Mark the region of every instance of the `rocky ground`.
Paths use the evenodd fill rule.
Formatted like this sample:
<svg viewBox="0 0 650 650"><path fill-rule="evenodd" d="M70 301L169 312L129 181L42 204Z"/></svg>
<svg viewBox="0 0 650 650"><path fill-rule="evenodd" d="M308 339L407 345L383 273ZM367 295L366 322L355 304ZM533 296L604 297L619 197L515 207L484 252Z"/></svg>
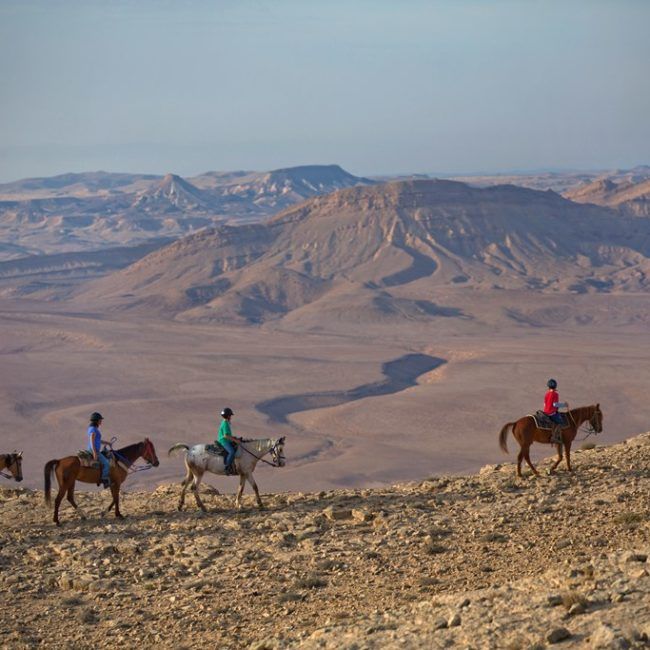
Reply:
<svg viewBox="0 0 650 650"><path fill-rule="evenodd" d="M475 476L438 476L389 488L264 495L267 511L233 509L234 496L206 492L207 515L199 514L190 496L186 511L177 513L178 485L163 486L151 493L126 493L124 500L125 521L98 517L110 498L104 493L81 493L77 499L90 518L83 522L67 505L62 508L64 527L56 529L40 492L12 488L4 479L0 493L0 647L102 648L115 645L169 648L385 648L541 648L545 647L638 648L650 646L650 432L616 445L579 451L574 456L575 473L517 480L512 464L485 467Z"/></svg>

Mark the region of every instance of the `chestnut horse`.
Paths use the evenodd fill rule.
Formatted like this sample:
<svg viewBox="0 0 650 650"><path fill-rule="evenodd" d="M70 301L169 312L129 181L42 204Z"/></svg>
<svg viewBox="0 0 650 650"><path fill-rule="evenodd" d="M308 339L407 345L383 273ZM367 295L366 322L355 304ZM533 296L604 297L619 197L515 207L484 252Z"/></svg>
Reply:
<svg viewBox="0 0 650 650"><path fill-rule="evenodd" d="M22 452L15 452L10 454L0 454L0 476L11 479L12 478L19 482L23 480L22 469ZM9 470L10 474L4 473L4 469Z"/></svg>
<svg viewBox="0 0 650 650"><path fill-rule="evenodd" d="M510 422L504 425L499 435L499 443L502 450L508 454L506 439L509 428L512 427L513 435L521 447L517 460L517 476L522 477L521 469L522 459L526 461L535 475L540 476L530 459L529 450L533 442L551 443L551 430L539 429L534 418L528 415L514 422ZM562 459L562 447L564 446L568 470L572 471L570 456L571 445L579 428L583 423L588 421L592 431L596 433L602 433L603 415L599 404L569 410L566 415L569 425L561 431L562 443L556 445L558 456L549 473L554 472Z"/></svg>
<svg viewBox="0 0 650 650"><path fill-rule="evenodd" d="M59 487L54 506L54 521L59 527L60 523L58 515L59 507L64 495L67 491L67 499L74 508L78 509L74 496L76 480L87 483L99 484L101 468L91 467L82 467L79 457L75 455L49 461L44 467L45 489L45 503L50 505L51 474L55 473ZM145 440L113 451L118 462L110 467L112 502L103 514L107 513L114 505L116 518L124 518L119 509L119 495L121 485L128 476L128 468L140 457L156 468L159 464L153 443L147 437ZM81 518L86 519L85 513L79 508Z"/></svg>

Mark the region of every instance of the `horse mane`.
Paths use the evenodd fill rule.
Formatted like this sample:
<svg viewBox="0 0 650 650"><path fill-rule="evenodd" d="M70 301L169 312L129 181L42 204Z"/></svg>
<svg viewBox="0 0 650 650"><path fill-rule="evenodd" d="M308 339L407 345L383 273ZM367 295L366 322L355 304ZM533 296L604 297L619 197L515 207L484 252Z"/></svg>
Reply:
<svg viewBox="0 0 650 650"><path fill-rule="evenodd" d="M135 443L132 444L115 450L113 450L119 454L127 455L126 454L131 451L135 451L135 448L142 446L144 444L141 440L141 442Z"/></svg>
<svg viewBox="0 0 650 650"><path fill-rule="evenodd" d="M271 438L264 438L260 439L242 439L241 442L251 444L258 453L260 453L264 447L269 445L271 441Z"/></svg>

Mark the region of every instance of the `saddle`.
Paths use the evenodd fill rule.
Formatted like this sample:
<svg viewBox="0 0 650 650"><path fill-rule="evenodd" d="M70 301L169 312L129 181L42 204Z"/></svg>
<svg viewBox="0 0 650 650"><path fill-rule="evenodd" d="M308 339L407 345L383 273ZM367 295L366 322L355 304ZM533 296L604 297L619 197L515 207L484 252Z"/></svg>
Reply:
<svg viewBox="0 0 650 650"><path fill-rule="evenodd" d="M529 417L533 418L538 429L545 430L552 430L558 423L554 422L549 416L539 409L534 415L530 413ZM570 426L567 416L563 413L559 413L562 420L560 424L560 429L563 430Z"/></svg>
<svg viewBox="0 0 650 650"><path fill-rule="evenodd" d="M205 445L205 451L213 455L221 456L225 459L229 453L227 451L222 445L215 441L215 444L209 444ZM235 451L235 458L239 458L241 455L241 450L238 444L234 443Z"/></svg>
<svg viewBox="0 0 650 650"><path fill-rule="evenodd" d="M80 459L81 467L86 468L96 469L100 468L100 462L94 460L92 452L88 450L79 450L77 453L77 457ZM107 454L104 452L99 452L109 459L109 466L112 467L114 466L116 462L113 454Z"/></svg>

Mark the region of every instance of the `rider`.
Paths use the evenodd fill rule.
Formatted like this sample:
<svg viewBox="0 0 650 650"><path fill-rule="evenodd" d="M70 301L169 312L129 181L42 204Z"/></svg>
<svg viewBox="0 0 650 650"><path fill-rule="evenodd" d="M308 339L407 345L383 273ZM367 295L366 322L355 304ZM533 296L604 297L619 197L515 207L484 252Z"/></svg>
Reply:
<svg viewBox="0 0 650 650"><path fill-rule="evenodd" d="M544 398L544 407L543 411L555 424L552 430L550 443L558 444L562 442L561 433L562 424L565 422L558 411L559 408L566 408L567 404L559 401L559 394L557 391L557 381L554 379L549 379L547 383L548 389Z"/></svg>
<svg viewBox="0 0 650 650"><path fill-rule="evenodd" d="M93 412L90 417L90 424L87 431L88 439L88 449L92 454L95 461L100 463L101 469L101 482L106 489L110 484L109 469L109 461L107 457L101 453L101 447L102 443L101 434L99 427L103 421L103 416L97 412Z"/></svg>
<svg viewBox="0 0 650 650"><path fill-rule="evenodd" d="M225 468L226 474L235 474L233 463L236 451L233 443L237 443L238 439L232 436L230 421L234 413L230 407L226 407L221 412L222 421L219 429L217 442L227 451L227 456L225 460Z"/></svg>

